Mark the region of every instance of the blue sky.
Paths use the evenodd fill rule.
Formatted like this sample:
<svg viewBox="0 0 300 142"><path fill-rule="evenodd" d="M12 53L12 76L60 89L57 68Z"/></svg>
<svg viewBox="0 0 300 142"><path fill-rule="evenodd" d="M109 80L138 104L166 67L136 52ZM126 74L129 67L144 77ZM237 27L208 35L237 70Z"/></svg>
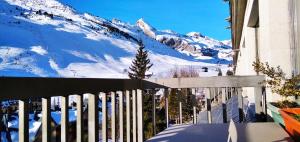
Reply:
<svg viewBox="0 0 300 142"><path fill-rule="evenodd" d="M116 18L128 23L135 24L138 19L142 18L151 25L160 30L168 29L184 34L193 31L199 32L207 36L220 40L230 39L230 30L224 28L229 25L224 19L229 16L228 4L223 2L223 0L59 0L71 6L81 12L87 12L100 17L107 19Z"/></svg>

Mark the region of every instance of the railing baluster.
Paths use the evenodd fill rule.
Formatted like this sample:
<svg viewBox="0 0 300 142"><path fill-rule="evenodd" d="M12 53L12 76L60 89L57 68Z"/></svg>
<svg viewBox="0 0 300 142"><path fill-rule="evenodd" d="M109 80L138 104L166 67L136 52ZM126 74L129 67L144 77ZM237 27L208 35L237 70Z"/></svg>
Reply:
<svg viewBox="0 0 300 142"><path fill-rule="evenodd" d="M112 113L111 116L111 133L112 141L115 142L116 142L116 99L115 92L111 92L111 110L112 108L111 113Z"/></svg>
<svg viewBox="0 0 300 142"><path fill-rule="evenodd" d="M107 142L107 100L106 93L102 93L102 92L100 93L102 100L102 140L103 142Z"/></svg>
<svg viewBox="0 0 300 142"><path fill-rule="evenodd" d="M154 90L150 90L150 92L152 96L152 103L153 101L152 108L152 114L153 112L152 116L153 120L152 118L153 128L153 134L156 135L156 100Z"/></svg>
<svg viewBox="0 0 300 142"><path fill-rule="evenodd" d="M226 87L226 97L227 99L225 100L229 100L230 99L229 92L229 87Z"/></svg>
<svg viewBox="0 0 300 142"><path fill-rule="evenodd" d="M197 122L197 117L196 108L197 107L193 106L193 121L195 125Z"/></svg>
<svg viewBox="0 0 300 142"><path fill-rule="evenodd" d="M50 125L51 127L50 122L50 118L51 112L50 107L51 101L50 103L51 98L42 98L42 141L45 142L51 141L50 140L51 136Z"/></svg>
<svg viewBox="0 0 300 142"><path fill-rule="evenodd" d="M214 101L214 103L218 103L216 97L217 99L217 93L216 88L211 88L211 89L213 93L213 96L212 94L211 99L215 100Z"/></svg>
<svg viewBox="0 0 300 142"><path fill-rule="evenodd" d="M217 88L218 92L218 103L222 103L222 88Z"/></svg>
<svg viewBox="0 0 300 142"><path fill-rule="evenodd" d="M136 91L134 90L132 90L132 100L133 98L132 102L132 106L133 110L132 109L133 114L132 118L133 122L133 142L137 142L137 110L136 106L137 108Z"/></svg>
<svg viewBox="0 0 300 142"><path fill-rule="evenodd" d="M61 142L68 142L68 122L69 124L68 117L69 119L68 115L69 111L68 113L68 96L62 96L61 99Z"/></svg>
<svg viewBox="0 0 300 142"><path fill-rule="evenodd" d="M98 126L99 124L98 117L99 113L98 108L98 101L99 97L98 95L90 94L89 93L88 100L88 134L88 141L91 142L98 142L99 136Z"/></svg>
<svg viewBox="0 0 300 142"><path fill-rule="evenodd" d="M228 87L228 99L232 98L231 97L231 89L232 88Z"/></svg>
<svg viewBox="0 0 300 142"><path fill-rule="evenodd" d="M83 104L82 95L77 95L76 98L76 110L77 114L76 127L76 142L82 142L83 140L83 116L82 118L83 114L82 107Z"/></svg>
<svg viewBox="0 0 300 142"><path fill-rule="evenodd" d="M239 122L243 122L244 115L243 108L243 104L244 106L243 102L243 98L242 93L240 88L237 89L238 104L239 119Z"/></svg>
<svg viewBox="0 0 300 142"><path fill-rule="evenodd" d="M215 97L216 103L219 103L219 93L218 88L214 88L215 93Z"/></svg>
<svg viewBox="0 0 300 142"><path fill-rule="evenodd" d="M226 88L222 88L222 103L223 117L223 123L227 123L227 116L226 103L227 99L226 101Z"/></svg>
<svg viewBox="0 0 300 142"><path fill-rule="evenodd" d="M211 97L210 88L205 88L206 103L207 115L208 119L208 123L211 124L212 122L211 107Z"/></svg>
<svg viewBox="0 0 300 142"><path fill-rule="evenodd" d="M234 90L233 92L234 89L235 88L231 87L231 94L230 92L231 96L232 98L234 95Z"/></svg>
<svg viewBox="0 0 300 142"><path fill-rule="evenodd" d="M119 97L119 141L122 142L124 141L124 135L123 120L123 109L124 111L123 106L123 93L122 91L118 91Z"/></svg>
<svg viewBox="0 0 300 142"><path fill-rule="evenodd" d="M138 89L137 90L137 118L138 134L137 132L138 136L138 142L142 142L144 141L143 138L143 94L142 90Z"/></svg>
<svg viewBox="0 0 300 142"><path fill-rule="evenodd" d="M214 102L215 102L215 98L214 100L215 96L214 88L209 88L211 96L211 101Z"/></svg>
<svg viewBox="0 0 300 142"><path fill-rule="evenodd" d="M19 142L28 142L29 140L29 126L28 122L29 124L28 117L29 117L28 110L28 101L26 100L19 100Z"/></svg>
<svg viewBox="0 0 300 142"><path fill-rule="evenodd" d="M266 113L265 110L266 112L265 108L264 110L265 106L263 108L263 104L264 106L266 101L266 96L263 95L263 87L256 87L254 88L255 92L255 107L256 119L259 121L266 121Z"/></svg>
<svg viewBox="0 0 300 142"><path fill-rule="evenodd" d="M168 109L168 95L169 93L168 88L166 88L164 89L165 99L165 107L166 117L166 121L167 129L169 125L167 124L169 124L169 120Z"/></svg>
<svg viewBox="0 0 300 142"><path fill-rule="evenodd" d="M130 117L130 111L131 113L130 108L130 93L127 89L125 93L126 93L126 134L127 142L131 142L131 131L130 133L131 128Z"/></svg>
<svg viewBox="0 0 300 142"><path fill-rule="evenodd" d="M182 102L179 102L179 124L182 124Z"/></svg>

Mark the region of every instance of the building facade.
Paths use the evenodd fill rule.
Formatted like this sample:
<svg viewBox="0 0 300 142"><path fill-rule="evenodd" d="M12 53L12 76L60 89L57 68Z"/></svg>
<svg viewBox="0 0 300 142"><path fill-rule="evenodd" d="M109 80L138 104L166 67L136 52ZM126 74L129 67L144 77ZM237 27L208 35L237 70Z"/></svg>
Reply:
<svg viewBox="0 0 300 142"><path fill-rule="evenodd" d="M259 59L262 62L267 62L274 67L280 66L288 77L300 73L300 0L229 0L230 5L231 21L232 36L234 55L234 69L235 75L255 75L257 74L252 66L253 62ZM267 96L267 102L276 101L280 99L279 95L272 94L269 88L266 90ZM243 96L249 96L253 95L255 90L252 88L243 88Z"/></svg>

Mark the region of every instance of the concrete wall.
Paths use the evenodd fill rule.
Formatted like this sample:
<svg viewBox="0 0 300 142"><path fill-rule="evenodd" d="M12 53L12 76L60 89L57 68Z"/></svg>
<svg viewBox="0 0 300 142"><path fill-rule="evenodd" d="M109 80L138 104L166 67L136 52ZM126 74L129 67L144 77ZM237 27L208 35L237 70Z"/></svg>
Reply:
<svg viewBox="0 0 300 142"><path fill-rule="evenodd" d="M271 66L277 66L279 65L288 76L291 76L292 71L291 54L291 45L293 44L291 30L292 23L291 22L291 14L289 6L291 0L265 0L263 1L259 0L259 17L260 21L259 30L259 58L263 61L269 62Z"/></svg>
<svg viewBox="0 0 300 142"><path fill-rule="evenodd" d="M287 76L291 76L293 67L291 61L291 45L293 44L293 40L291 32L292 26L291 15L290 2L293 0L258 0L259 4L259 26L255 28L247 26L249 19L253 0L248 0L245 16L242 36L236 70L236 75L254 75L256 74L252 66L253 60L254 62L256 58L256 54L258 51L258 58L263 62L267 62L273 67L280 66L287 75ZM272 95L271 91L267 89L267 101L275 101L281 98L277 95ZM251 88L243 88L243 95L251 98L255 91Z"/></svg>

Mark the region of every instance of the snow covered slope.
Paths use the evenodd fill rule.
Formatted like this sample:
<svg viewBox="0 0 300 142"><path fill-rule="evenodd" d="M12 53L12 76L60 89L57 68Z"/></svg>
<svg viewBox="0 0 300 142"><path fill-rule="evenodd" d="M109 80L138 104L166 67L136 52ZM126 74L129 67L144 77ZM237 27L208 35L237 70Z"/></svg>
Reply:
<svg viewBox="0 0 300 142"><path fill-rule="evenodd" d="M135 54L137 46L137 41L141 40L149 52L150 59L154 65L150 71L154 73L154 77L169 76L169 70L175 68L184 68L193 66L200 71L202 67L209 67L209 73L201 73L201 75L217 75L216 68L220 68L226 72L228 64L231 63L231 48L227 42L221 42L194 32L187 35L182 35L169 31L159 31L152 27L141 19L137 21L137 25L131 25L116 19L110 21L84 13L84 14L77 13L74 9L64 5L55 0L0 0L0 76L23 76L78 77L122 78L127 78L128 69Z"/></svg>

